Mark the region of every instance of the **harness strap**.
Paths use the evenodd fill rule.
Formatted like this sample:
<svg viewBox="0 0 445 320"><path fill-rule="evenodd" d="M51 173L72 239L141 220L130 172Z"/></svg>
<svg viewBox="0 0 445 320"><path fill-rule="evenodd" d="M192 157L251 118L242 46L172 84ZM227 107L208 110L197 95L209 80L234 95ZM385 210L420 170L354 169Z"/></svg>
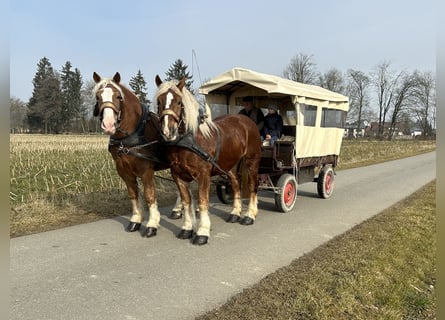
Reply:
<svg viewBox="0 0 445 320"><path fill-rule="evenodd" d="M160 163L167 164L167 162L156 155L147 155L137 151L136 150L145 148L149 146L160 142L157 140L147 142L144 135L145 127L150 118L154 113L149 112L147 105L141 103L142 111L142 115L138 126L132 134L128 134L124 137L120 138L113 136L110 137L109 142L109 151L112 146L118 146L118 154L134 155L135 156L143 159ZM156 121L153 122L156 124Z"/></svg>
<svg viewBox="0 0 445 320"><path fill-rule="evenodd" d="M217 162L219 157L220 149L220 143L221 139L219 130L217 127L217 145L216 150L215 157L213 157L208 153L202 149L200 145L196 144L194 137L190 132L180 137L174 141L163 141L167 145L181 147L191 150L203 159L209 162L216 168L224 175L228 178L229 176L228 172L224 170L219 166Z"/></svg>

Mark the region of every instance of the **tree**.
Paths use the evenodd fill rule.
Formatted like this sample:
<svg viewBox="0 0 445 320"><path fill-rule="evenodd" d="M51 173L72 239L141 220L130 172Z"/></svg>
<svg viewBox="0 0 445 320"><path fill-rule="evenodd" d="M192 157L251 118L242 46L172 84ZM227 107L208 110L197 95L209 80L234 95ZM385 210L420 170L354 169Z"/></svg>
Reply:
<svg viewBox="0 0 445 320"><path fill-rule="evenodd" d="M139 99L141 103L146 104L150 104L150 102L147 98L147 89L146 82L144 78L140 69L139 69L136 75L130 79L129 85L130 87Z"/></svg>
<svg viewBox="0 0 445 320"><path fill-rule="evenodd" d="M71 62L67 61L62 68L61 75L61 91L62 105L60 117L62 131L80 131L79 125L81 122L82 115L81 104L81 96L82 80L80 71L76 68L73 72Z"/></svg>
<svg viewBox="0 0 445 320"><path fill-rule="evenodd" d="M316 65L313 59L313 55L308 55L303 53L299 53L291 59L290 63L283 72L283 76L288 79L302 83L311 84L315 84L317 77Z"/></svg>
<svg viewBox="0 0 445 320"><path fill-rule="evenodd" d="M96 84L93 80L87 80L83 86L81 92L82 108L81 108L83 112L82 127L85 132L100 132L100 123L97 119L93 117L93 110L96 103L96 99L93 93L93 90Z"/></svg>
<svg viewBox="0 0 445 320"><path fill-rule="evenodd" d="M377 90L378 102L379 115L378 136L381 140L383 138L386 119L386 117L390 109L393 104L394 94L395 88L403 74L402 72L396 75L391 69L391 65L390 62L384 61L376 66L372 78L373 83Z"/></svg>
<svg viewBox="0 0 445 320"><path fill-rule="evenodd" d="M25 124L26 116L26 103L21 100L20 99L15 97L11 97L10 100L10 131L13 133L21 133L26 131L26 122Z"/></svg>
<svg viewBox="0 0 445 320"><path fill-rule="evenodd" d="M389 130L388 140L391 140L395 131L400 116L408 101L412 98L413 90L416 86L416 78L411 75L403 73L400 79L401 79L399 83L396 87L394 91L394 95L392 113L390 125Z"/></svg>
<svg viewBox="0 0 445 320"><path fill-rule="evenodd" d="M44 56L39 62L37 66L37 71L34 77L33 82L34 87L32 95L28 103L28 109L27 120L30 130L35 132L54 133L60 132L61 128L61 122L59 116L61 112L62 101L61 97L60 82L57 74L53 69L49 60Z"/></svg>
<svg viewBox="0 0 445 320"><path fill-rule="evenodd" d="M412 77L415 77L417 85L413 92L414 100L412 108L411 108L418 122L421 126L424 135L427 136L431 135L433 128L435 128L436 113L435 98L435 88L436 84L434 75L431 71L425 72L415 71Z"/></svg>
<svg viewBox="0 0 445 320"><path fill-rule="evenodd" d="M186 86L189 91L193 93L193 89L192 88L193 82L192 77L187 70L188 66L184 64L182 60L181 59L177 59L165 74L166 76L166 81L173 80L181 80L184 76L186 79Z"/></svg>
<svg viewBox="0 0 445 320"><path fill-rule="evenodd" d="M350 69L347 72L348 85L347 87L349 98L350 106L350 110L348 114L350 118L354 117L357 124L356 130L359 132L361 128L360 127L362 122L365 109L369 104L368 90L370 83L370 79L366 74L361 71Z"/></svg>
<svg viewBox="0 0 445 320"><path fill-rule="evenodd" d="M339 93L345 93L344 79L341 71L335 68L330 68L326 73L322 74L319 75L319 81L318 85L329 90Z"/></svg>

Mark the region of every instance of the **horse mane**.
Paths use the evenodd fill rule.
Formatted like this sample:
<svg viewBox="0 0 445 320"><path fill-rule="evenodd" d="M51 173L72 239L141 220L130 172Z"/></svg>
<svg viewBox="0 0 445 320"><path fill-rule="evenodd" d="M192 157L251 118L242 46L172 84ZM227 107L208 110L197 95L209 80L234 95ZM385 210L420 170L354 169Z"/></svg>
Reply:
<svg viewBox="0 0 445 320"><path fill-rule="evenodd" d="M184 111L187 121L185 121L186 127L187 132L191 131L194 135L198 130L198 128L205 138L209 138L212 137L212 129L216 129L216 126L213 122L211 118L211 111L207 104L205 106L205 116L204 121L200 124L199 110L200 106L198 102L191 92L184 86L181 92L177 86L180 81L174 80L169 81L165 81L159 86L157 91L153 100L157 109L158 107L157 102L159 96L165 93L170 89L182 98L182 100L184 107Z"/></svg>

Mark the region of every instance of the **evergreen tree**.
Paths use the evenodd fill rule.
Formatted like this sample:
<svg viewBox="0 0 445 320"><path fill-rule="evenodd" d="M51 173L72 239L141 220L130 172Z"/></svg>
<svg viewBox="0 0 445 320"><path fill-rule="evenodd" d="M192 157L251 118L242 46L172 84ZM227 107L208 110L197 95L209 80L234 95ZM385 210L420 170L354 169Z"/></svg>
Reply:
<svg viewBox="0 0 445 320"><path fill-rule="evenodd" d="M80 71L76 68L73 72L71 62L67 61L62 68L61 75L61 95L63 103L61 110L60 119L63 131L79 131L79 127L78 125L81 121L82 117L81 102L81 95L82 81Z"/></svg>
<svg viewBox="0 0 445 320"><path fill-rule="evenodd" d="M139 99L141 103L146 104L150 104L150 102L147 98L147 91L146 82L144 78L140 69L139 69L136 75L130 79L129 85L130 87Z"/></svg>
<svg viewBox="0 0 445 320"><path fill-rule="evenodd" d="M182 60L181 59L177 59L169 69L166 73L166 81L173 80L181 80L184 76L186 79L186 86L189 91L193 93L193 89L192 88L193 82L192 77L187 70L188 66L184 64Z"/></svg>
<svg viewBox="0 0 445 320"><path fill-rule="evenodd" d="M57 73L53 69L49 60L44 56L37 65L37 71L32 82L34 86L33 93L28 103L28 110L27 121L32 132L57 133L61 131L61 123L59 116L62 104L61 96L60 83Z"/></svg>

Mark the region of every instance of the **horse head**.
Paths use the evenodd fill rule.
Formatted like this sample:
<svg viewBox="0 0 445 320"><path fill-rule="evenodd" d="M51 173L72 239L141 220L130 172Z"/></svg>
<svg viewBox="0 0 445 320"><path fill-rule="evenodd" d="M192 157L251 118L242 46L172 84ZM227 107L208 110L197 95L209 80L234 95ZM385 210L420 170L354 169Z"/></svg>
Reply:
<svg viewBox="0 0 445 320"><path fill-rule="evenodd" d="M124 96L122 89L119 84L120 82L120 75L117 71L112 79L102 79L95 71L93 74L93 78L96 84L94 91L93 89L96 99L96 103L93 114L95 117L100 116L101 120L101 127L106 134L112 135L116 132L118 120L123 107L121 106Z"/></svg>
<svg viewBox="0 0 445 320"><path fill-rule="evenodd" d="M155 81L158 88L158 91L156 95L156 101L158 109L158 113L161 124L161 132L165 140L170 141L176 140L180 134L184 134L185 130L185 119L183 97L183 92L185 84L185 76L179 82L173 81L163 82L157 74Z"/></svg>

